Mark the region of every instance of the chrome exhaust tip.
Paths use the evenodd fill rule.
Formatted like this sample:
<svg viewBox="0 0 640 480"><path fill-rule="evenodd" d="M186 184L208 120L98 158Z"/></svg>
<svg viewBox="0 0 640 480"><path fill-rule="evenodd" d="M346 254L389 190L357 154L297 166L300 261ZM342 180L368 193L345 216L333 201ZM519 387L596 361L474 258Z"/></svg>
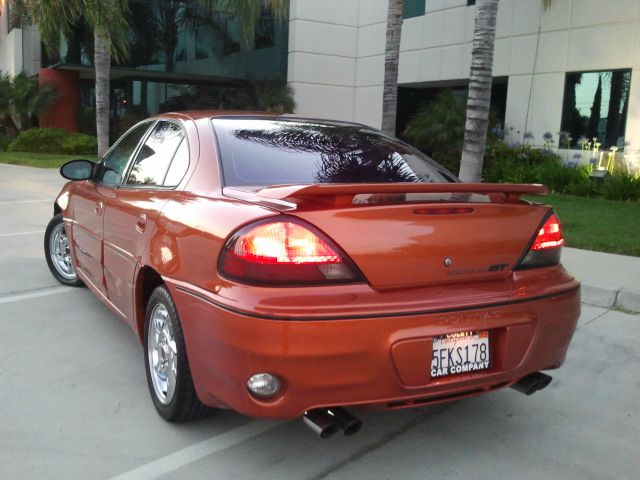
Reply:
<svg viewBox="0 0 640 480"><path fill-rule="evenodd" d="M526 395L530 395L547 387L552 382L552 377L541 372L536 372L526 376L510 386L511 388Z"/></svg>
<svg viewBox="0 0 640 480"><path fill-rule="evenodd" d="M363 421L356 417L346 410L340 407L339 407L329 409L329 413L334 417L343 433L346 436L350 436L354 435L360 431L363 425Z"/></svg>
<svg viewBox="0 0 640 480"><path fill-rule="evenodd" d="M331 415L330 415L326 409L313 409L315 410L310 410L304 413L303 421L313 432L317 434L323 439L329 438L336 434L339 429L340 428L336 419Z"/></svg>

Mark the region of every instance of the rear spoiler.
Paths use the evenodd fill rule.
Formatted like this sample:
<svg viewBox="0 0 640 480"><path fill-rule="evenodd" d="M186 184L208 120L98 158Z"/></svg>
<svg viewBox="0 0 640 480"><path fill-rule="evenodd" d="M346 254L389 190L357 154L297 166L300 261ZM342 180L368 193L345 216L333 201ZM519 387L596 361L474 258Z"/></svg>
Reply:
<svg viewBox="0 0 640 480"><path fill-rule="evenodd" d="M504 195L509 199L513 199L525 194L532 195L548 195L548 188L540 184L469 183L468 183L352 183L344 184L281 185L261 188L257 187L223 187L223 195L283 209L295 209L302 199L322 201L321 197L332 198L343 197L341 204L350 203L355 195L364 194L381 194L433 193L485 194Z"/></svg>

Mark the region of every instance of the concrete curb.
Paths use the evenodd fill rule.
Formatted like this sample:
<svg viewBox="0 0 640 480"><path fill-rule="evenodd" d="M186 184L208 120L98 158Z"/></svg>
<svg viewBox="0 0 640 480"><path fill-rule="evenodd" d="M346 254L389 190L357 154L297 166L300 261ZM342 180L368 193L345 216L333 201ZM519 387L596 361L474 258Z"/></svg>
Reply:
<svg viewBox="0 0 640 480"><path fill-rule="evenodd" d="M623 308L632 312L640 312L640 290L631 289L627 288L621 288L618 293L616 302L616 306Z"/></svg>
<svg viewBox="0 0 640 480"><path fill-rule="evenodd" d="M640 313L640 290L625 288L610 288L585 284L583 283L581 289L581 301L584 303L606 308L621 308L636 313Z"/></svg>

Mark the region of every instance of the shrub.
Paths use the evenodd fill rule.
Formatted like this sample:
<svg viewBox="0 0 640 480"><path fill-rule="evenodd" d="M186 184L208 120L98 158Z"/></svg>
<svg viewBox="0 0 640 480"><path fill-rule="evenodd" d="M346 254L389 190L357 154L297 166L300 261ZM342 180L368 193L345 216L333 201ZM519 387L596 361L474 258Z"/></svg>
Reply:
<svg viewBox="0 0 640 480"><path fill-rule="evenodd" d="M3 133L0 133L0 151L6 151L9 144L11 143L12 139L7 135Z"/></svg>
<svg viewBox="0 0 640 480"><path fill-rule="evenodd" d="M73 155L96 155L97 151L97 138L86 135L79 134L70 136L63 140L62 145L63 153Z"/></svg>
<svg viewBox="0 0 640 480"><path fill-rule="evenodd" d="M588 167L576 168L562 164L558 155L547 150L540 150L526 146L511 147L502 143L495 143L486 150L483 174L484 180L491 182L524 183L541 183L546 185L551 192L588 196L594 193L594 187L589 175Z"/></svg>
<svg viewBox="0 0 640 480"><path fill-rule="evenodd" d="M428 155L455 174L459 172L464 135L466 115L466 96L444 89L435 99L419 108L418 112L410 119L400 137ZM491 111L489 120L490 126L490 132L487 139L489 145L504 135L504 131L497 127L498 123L496 113Z"/></svg>
<svg viewBox="0 0 640 480"><path fill-rule="evenodd" d="M525 183L540 182L539 177L545 169L553 169L557 166L561 166L559 157L550 151L540 150L527 146L520 146L512 147L500 142L496 142L489 145L486 150L483 167L483 176L486 181L493 182ZM538 169L539 165L548 165L545 167Z"/></svg>
<svg viewBox="0 0 640 480"><path fill-rule="evenodd" d="M458 174L460 167L460 161L461 155L460 151L453 150L446 152L435 151L431 154L431 158L450 171L456 175Z"/></svg>
<svg viewBox="0 0 640 480"><path fill-rule="evenodd" d="M555 159L549 159L534 167L536 182L546 184L551 192L562 193L569 193L569 190L578 191L586 191L591 189L591 182L586 169L580 169L564 165Z"/></svg>
<svg viewBox="0 0 640 480"><path fill-rule="evenodd" d="M634 201L640 199L640 177L628 174L629 173L616 173L605 178L600 188L602 194L606 199L615 200Z"/></svg>
<svg viewBox="0 0 640 480"><path fill-rule="evenodd" d="M458 151L458 158L461 150L464 133L466 108L466 103L464 98L449 91L445 91L437 96L435 100L423 107L409 122L401 136L417 148L429 154L439 152Z"/></svg>
<svg viewBox="0 0 640 480"><path fill-rule="evenodd" d="M44 128L33 128L20 133L16 139L8 145L7 150L19 152L49 153L60 154L83 155L96 155L97 149L97 140L93 137L78 133L68 133L60 129Z"/></svg>
<svg viewBox="0 0 640 480"><path fill-rule="evenodd" d="M570 195L580 196L585 197L593 196L596 191L594 187L594 182L588 177L578 182L574 182L569 184L566 189L566 193Z"/></svg>

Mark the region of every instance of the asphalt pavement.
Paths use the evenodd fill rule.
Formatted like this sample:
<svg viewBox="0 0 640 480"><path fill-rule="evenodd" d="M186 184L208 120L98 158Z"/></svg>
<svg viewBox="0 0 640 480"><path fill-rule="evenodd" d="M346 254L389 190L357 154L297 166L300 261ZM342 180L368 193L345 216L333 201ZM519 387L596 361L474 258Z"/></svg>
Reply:
<svg viewBox="0 0 640 480"><path fill-rule="evenodd" d="M613 290L615 299L604 306L585 305L564 367L551 373L555 379L547 389L528 397L509 389L441 406L382 413L360 413L365 425L359 435L320 440L299 421L278 422L252 419L224 410L200 421L177 425L165 423L154 411L145 382L142 349L134 334L87 290L62 287L50 276L43 255L43 232L52 212L52 200L64 182L55 171L0 164L0 479L145 479L149 478L212 479L423 479L428 477L458 479L637 479L640 465L640 317L617 308L628 289L633 293L639 258L613 258L592 252L568 250L566 263L588 287ZM605 273L619 260L620 275Z"/></svg>

